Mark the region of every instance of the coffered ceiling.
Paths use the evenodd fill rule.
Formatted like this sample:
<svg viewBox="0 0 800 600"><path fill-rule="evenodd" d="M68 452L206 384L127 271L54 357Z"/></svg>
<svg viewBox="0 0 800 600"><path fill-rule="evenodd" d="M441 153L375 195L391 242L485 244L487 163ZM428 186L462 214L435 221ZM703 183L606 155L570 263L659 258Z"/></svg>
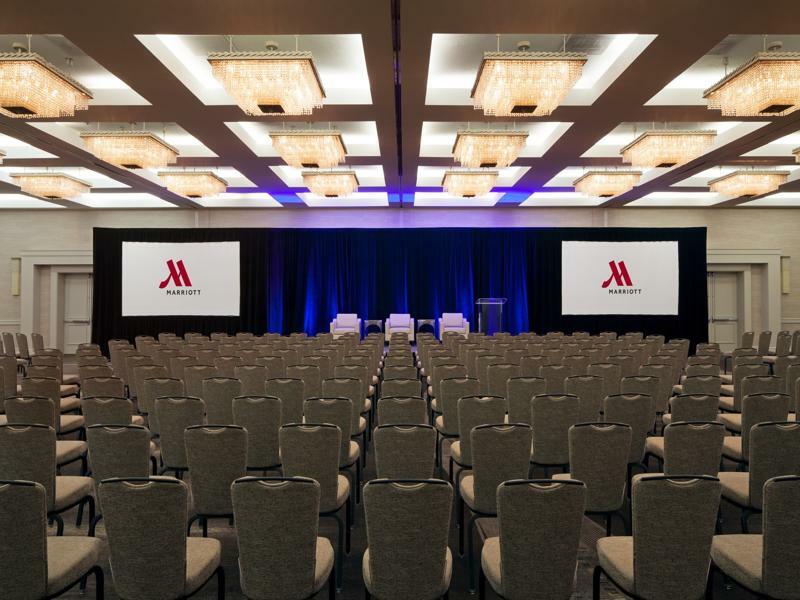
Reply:
<svg viewBox="0 0 800 600"><path fill-rule="evenodd" d="M748 0L673 0L665 3L636 0L340 0L227 0L223 1L89 0L73 3L33 0L4 3L0 25L0 53L31 35L31 48L93 92L90 107L68 119L14 119L0 115L0 208L261 208L274 210L311 207L518 207L655 206L659 207L800 206L800 169L791 151L800 145L800 110L783 117L729 118L707 108L702 92L762 48L765 42L782 41L784 51L800 51L800 30L796 0L777 0L756 6ZM554 113L541 117L490 118L473 109L470 94L484 51L513 51L522 40L534 51L577 51L589 55L581 77ZM269 39L282 49L310 51L326 94L324 105L310 116L249 116L243 112L211 73L206 57L209 52L262 50ZM229 183L226 194L193 200L165 190L154 170L118 168L87 153L79 135L83 131L133 128L154 132L180 151L176 169L210 169ZM620 148L648 129L715 129L717 140L703 155L679 167L646 169L638 186L611 199L576 194L571 183L589 167L621 167ZM313 196L303 184L301 170L286 165L271 145L270 130L328 128L340 130L347 152L346 165L357 173L360 191L344 199ZM492 193L476 198L451 197L441 189L443 173L455 164L451 153L458 129L524 129L530 134L516 162L501 170ZM708 191L707 182L743 166L790 171L789 179L777 192L761 197L728 198ZM40 199L21 192L9 174L44 169L68 173L90 184L92 190L73 201Z"/></svg>

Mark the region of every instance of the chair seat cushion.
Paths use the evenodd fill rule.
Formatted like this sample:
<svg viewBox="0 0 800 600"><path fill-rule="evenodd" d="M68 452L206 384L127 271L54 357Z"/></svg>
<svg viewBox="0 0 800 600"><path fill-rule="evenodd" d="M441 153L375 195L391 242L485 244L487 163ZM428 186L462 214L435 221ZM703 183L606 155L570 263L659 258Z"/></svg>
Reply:
<svg viewBox="0 0 800 600"><path fill-rule="evenodd" d="M488 513L493 512L497 509L494 507L480 507L476 506L476 502L474 484L474 477L471 471L461 477L459 484L459 491L462 498L466 505L472 510L476 510Z"/></svg>
<svg viewBox="0 0 800 600"><path fill-rule="evenodd" d="M732 374L723 373L721 374L720 375L721 383L725 385L727 385L732 384L733 380L733 378Z"/></svg>
<svg viewBox="0 0 800 600"><path fill-rule="evenodd" d="M433 412L438 413L440 412L436 398L432 398L430 403L430 407Z"/></svg>
<svg viewBox="0 0 800 600"><path fill-rule="evenodd" d="M743 462L744 458L742 452L742 438L738 436L727 436L723 438L723 444L722 453L724 457L739 462Z"/></svg>
<svg viewBox="0 0 800 600"><path fill-rule="evenodd" d="M348 456L344 464L340 464L340 468L347 467L354 464L358 460L360 456L360 448L357 442L350 440L349 447Z"/></svg>
<svg viewBox="0 0 800 600"><path fill-rule="evenodd" d="M665 426L671 423L672 421L672 417L670 413L666 413L662 415L662 425Z"/></svg>
<svg viewBox="0 0 800 600"><path fill-rule="evenodd" d="M443 416L444 415L440 415L436 417L434 421L434 425L441 435L448 437L454 437L458 435L457 429L454 431L450 431L445 428Z"/></svg>
<svg viewBox="0 0 800 600"><path fill-rule="evenodd" d="M78 385L80 381L79 375L75 374L68 375L62 375L62 383L66 385Z"/></svg>
<svg viewBox="0 0 800 600"><path fill-rule="evenodd" d="M62 465L78 459L86 453L88 449L87 443L83 441L69 440L58 440L56 443L56 465Z"/></svg>
<svg viewBox="0 0 800 600"><path fill-rule="evenodd" d="M99 564L103 543L100 539L94 537L72 536L67 537L59 536L47 536L47 594L56 594L75 582L93 567Z"/></svg>
<svg viewBox="0 0 800 600"><path fill-rule="evenodd" d="M719 406L721 410L732 411L735 409L734 400L732 396L723 396L719 398Z"/></svg>
<svg viewBox="0 0 800 600"><path fill-rule="evenodd" d="M144 425L144 417L140 415L132 415L131 424L134 425Z"/></svg>
<svg viewBox="0 0 800 600"><path fill-rule="evenodd" d="M455 463L456 463L460 466L471 466L469 465L464 465L462 455L460 448L460 441L453 441L450 447L450 453Z"/></svg>
<svg viewBox="0 0 800 600"><path fill-rule="evenodd" d="M492 588L498 595L503 596L502 583L502 575L500 541L500 537L490 537L485 540L481 554L481 564L483 572Z"/></svg>
<svg viewBox="0 0 800 600"><path fill-rule="evenodd" d="M73 395L65 397L62 396L60 400L60 413L75 411L81 408L80 399L76 396Z"/></svg>
<svg viewBox="0 0 800 600"><path fill-rule="evenodd" d="M83 415L60 415L60 428L59 433L62 434L73 432L83 427L85 422Z"/></svg>
<svg viewBox="0 0 800 600"><path fill-rule="evenodd" d="M365 398L363 403L362 406L361 414L364 414L370 412L372 408L372 402L370 398Z"/></svg>
<svg viewBox="0 0 800 600"><path fill-rule="evenodd" d="M723 423L728 430L735 432L740 433L742 428L742 417L741 413L723 413L718 415L717 420Z"/></svg>
<svg viewBox="0 0 800 600"><path fill-rule="evenodd" d="M720 392L721 396L734 396L734 388L733 384L722 384L721 387Z"/></svg>
<svg viewBox="0 0 800 600"><path fill-rule="evenodd" d="M60 394L62 398L70 396L76 396L79 392L79 388L77 384L61 384L60 387Z"/></svg>
<svg viewBox="0 0 800 600"><path fill-rule="evenodd" d="M678 395L683 394L683 385L681 384L675 384L677 385L673 385L672 392L673 395Z"/></svg>
<svg viewBox="0 0 800 600"><path fill-rule="evenodd" d="M626 592L630 593L634 592L633 538L629 536L613 536L598 539L596 547L599 563L611 579Z"/></svg>
<svg viewBox="0 0 800 600"><path fill-rule="evenodd" d="M92 477L70 476L56 476L55 481L55 496L53 508L56 512L73 505L84 497L92 493L94 485Z"/></svg>
<svg viewBox="0 0 800 600"><path fill-rule="evenodd" d="M762 574L763 536L755 534L714 535L710 553L712 560L725 574L747 588L756 592L762 591Z"/></svg>
<svg viewBox="0 0 800 600"><path fill-rule="evenodd" d="M441 323L444 328L463 328L463 314L459 313L443 313Z"/></svg>
<svg viewBox="0 0 800 600"><path fill-rule="evenodd" d="M221 561L221 543L216 539L212 538L190 537L186 539L186 572L185 595L191 594L203 586L219 566Z"/></svg>
<svg viewBox="0 0 800 600"><path fill-rule="evenodd" d="M749 473L745 472L723 471L718 473L718 477L720 481L722 496L726 499L745 507L750 506L749 489Z"/></svg>
<svg viewBox="0 0 800 600"><path fill-rule="evenodd" d="M650 453L654 455L663 460L664 458L664 437L659 437L654 436L646 438L646 452Z"/></svg>
<svg viewBox="0 0 800 600"><path fill-rule="evenodd" d="M451 550L447 547L446 550L445 562L441 588L436 590L430 590L432 598L437 598L444 595L449 589L452 575L452 568L453 562ZM374 589L372 584L371 573L369 563L369 548L367 548L363 555L362 564L362 574L366 588L370 593L374 593ZM387 569L392 567L387 565Z"/></svg>
<svg viewBox="0 0 800 600"><path fill-rule="evenodd" d="M315 554L316 558L314 578L314 592L319 591L325 584L334 566L334 551L329 539L322 537L317 537L316 544L316 550Z"/></svg>
<svg viewBox="0 0 800 600"><path fill-rule="evenodd" d="M0 414L0 425L6 425L8 421L7 418L8 417L4 414Z"/></svg>

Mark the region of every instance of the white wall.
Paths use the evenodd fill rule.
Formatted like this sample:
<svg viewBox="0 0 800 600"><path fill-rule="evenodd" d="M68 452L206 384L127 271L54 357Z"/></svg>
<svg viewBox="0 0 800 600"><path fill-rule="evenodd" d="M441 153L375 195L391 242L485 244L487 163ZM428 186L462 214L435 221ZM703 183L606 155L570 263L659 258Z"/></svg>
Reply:
<svg viewBox="0 0 800 600"><path fill-rule="evenodd" d="M11 258L27 251L56 250L92 250L92 227L361 227L549 227L708 227L708 249L779 249L783 255L792 257L789 261L790 274L795 286L791 293L782 295L783 329L800 329L800 212L793 209L656 209L634 208L610 209L526 209L497 207L490 209L332 209L192 210L175 209L153 210L53 210L0 211L0 330L16 330L20 319L20 298L11 295ZM762 275L753 273L753 329L761 328L760 307ZM45 332L48 322L49 299L46 295L47 285L42 285L36 321ZM39 281L47 281L49 274L42 268Z"/></svg>

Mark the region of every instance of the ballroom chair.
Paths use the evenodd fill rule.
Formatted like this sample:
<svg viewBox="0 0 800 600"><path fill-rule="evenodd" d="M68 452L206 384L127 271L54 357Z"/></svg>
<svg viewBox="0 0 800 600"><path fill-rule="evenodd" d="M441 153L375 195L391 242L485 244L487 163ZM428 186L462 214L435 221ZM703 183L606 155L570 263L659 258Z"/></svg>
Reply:
<svg viewBox="0 0 800 600"><path fill-rule="evenodd" d="M462 313L443 313L441 317L438 320L439 333L440 339L444 339L444 334L450 332L456 333L466 337L469 333L470 326L469 321L464 318Z"/></svg>
<svg viewBox="0 0 800 600"><path fill-rule="evenodd" d="M355 314L349 313L338 313L334 319L330 322L330 330L335 340L342 336L349 333L354 333L360 337L361 333L362 320Z"/></svg>
<svg viewBox="0 0 800 600"><path fill-rule="evenodd" d="M377 426L374 436L377 479L428 479L434 477L436 433L433 427L425 424L393 424Z"/></svg>
<svg viewBox="0 0 800 600"><path fill-rule="evenodd" d="M377 405L377 417L379 425L408 424L428 424L428 417L427 404L423 398L416 396L384 396L379 399Z"/></svg>
<svg viewBox="0 0 800 600"><path fill-rule="evenodd" d="M392 313L384 323L384 333L387 338L391 338L392 334L397 333L402 333L407 334L409 342L413 343L415 332L415 320L408 314L402 314Z"/></svg>
<svg viewBox="0 0 800 600"><path fill-rule="evenodd" d="M278 434L281 424L282 404L280 399L273 396L239 396L233 399L233 423L244 428L247 432L247 471L264 471L280 469L280 458Z"/></svg>
<svg viewBox="0 0 800 600"><path fill-rule="evenodd" d="M301 423L303 419L303 404L305 396L305 386L303 380L299 378L286 378L267 379L266 383L266 395L276 397L281 400L281 423L284 425L291 423Z"/></svg>
<svg viewBox="0 0 800 600"><path fill-rule="evenodd" d="M662 437L651 436L646 439L645 465L650 457L656 457L665 475L702 474L717 477L719 470L725 433L724 425L716 421L675 421L665 426Z"/></svg>
<svg viewBox="0 0 800 600"><path fill-rule="evenodd" d="M199 398L189 396L161 397L156 398L155 410L160 430L160 441L162 464L161 472L174 471L178 479L189 468L185 440L185 430L189 427L203 425L205 421L205 403Z"/></svg>
<svg viewBox="0 0 800 600"><path fill-rule="evenodd" d="M544 394L546 384L544 379L539 377L520 376L508 379L505 394L508 404L508 421L511 423L522 423L531 424L531 407L533 398L538 395Z"/></svg>

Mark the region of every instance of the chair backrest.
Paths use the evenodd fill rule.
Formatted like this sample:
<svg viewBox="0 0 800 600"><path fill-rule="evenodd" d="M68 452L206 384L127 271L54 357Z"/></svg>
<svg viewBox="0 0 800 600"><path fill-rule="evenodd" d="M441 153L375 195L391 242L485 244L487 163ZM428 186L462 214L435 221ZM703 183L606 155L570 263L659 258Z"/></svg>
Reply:
<svg viewBox="0 0 800 600"><path fill-rule="evenodd" d="M606 422L614 422L627 424L631 427L632 435L629 459L629 463L639 463L644 458L646 438L653 425L655 418L653 398L639 394L619 394L607 397L604 402L604 414Z"/></svg>
<svg viewBox="0 0 800 600"><path fill-rule="evenodd" d="M91 474L95 482L95 490L102 480L118 477L126 478L131 477L145 477L149 476L150 454L150 433L145 427L134 425L111 426L101 425L91 425L86 429L89 459L92 466Z"/></svg>
<svg viewBox="0 0 800 600"><path fill-rule="evenodd" d="M759 375L757 376L748 376L743 378L740 383L741 387L741 397L743 398L748 395L766 393L786 393L785 384L783 378L769 375Z"/></svg>
<svg viewBox="0 0 800 600"><path fill-rule="evenodd" d="M641 375L635 376L623 377L620 384L620 394L640 394L650 396L654 401L654 408L656 413L665 413L668 406L668 396L664 396L661 392L663 388L660 377Z"/></svg>
<svg viewBox="0 0 800 600"><path fill-rule="evenodd" d="M378 426L374 432L375 454L377 477L381 479L427 479L433 477L435 465L435 455L436 433L432 426L422 424L393 424Z"/></svg>
<svg viewBox="0 0 800 600"><path fill-rule="evenodd" d="M603 397L611 395L618 394L620 382L622 375L622 371L620 365L604 362L606 363L598 363L590 364L587 370L588 374L603 378Z"/></svg>
<svg viewBox="0 0 800 600"><path fill-rule="evenodd" d="M424 399L418 396L384 396L379 399L377 405L377 410L378 422L382 425L405 424L426 424L428 421L427 408L427 404Z"/></svg>
<svg viewBox="0 0 800 600"><path fill-rule="evenodd" d="M574 375L565 379L565 392L578 397L579 409L579 422L593 422L599 420L602 411L604 398L603 391L603 378L592 375Z"/></svg>
<svg viewBox="0 0 800 600"><path fill-rule="evenodd" d="M278 466L280 462L278 433L281 425L281 400L274 396L240 396L233 399L233 423L244 428L247 432L247 468L253 470L265 470Z"/></svg>
<svg viewBox="0 0 800 600"><path fill-rule="evenodd" d="M548 363L548 358L542 355L525 355L520 360L520 368L521 376L532 377L540 377L541 375L540 371L541 367Z"/></svg>
<svg viewBox="0 0 800 600"><path fill-rule="evenodd" d="M139 411L148 415L150 430L156 434L160 434L157 417L155 409L156 403L156 399L160 397L180 397L185 395L185 387L183 381L177 378L172 377L170 378L156 378L143 380L143 388L140 393L138 400Z"/></svg>
<svg viewBox="0 0 800 600"><path fill-rule="evenodd" d="M719 399L717 396L707 394L695 393L692 394L687 393L673 397L670 401L672 422L683 421L701 421L703 422L715 420L718 413Z"/></svg>
<svg viewBox="0 0 800 600"><path fill-rule="evenodd" d="M683 394L701 394L719 397L721 392L721 379L719 376L705 375L692 375L685 378L683 385Z"/></svg>
<svg viewBox="0 0 800 600"><path fill-rule="evenodd" d="M680 475L708 475L716 477L719 471L723 442L725 435L725 428L722 423L715 421L698 422L674 421L664 428L664 474L669 476Z"/></svg>
<svg viewBox="0 0 800 600"><path fill-rule="evenodd" d="M788 419L789 397L784 394L753 394L743 398L742 404L741 425L742 451L744 459L748 461L749 451L750 435L752 427L759 423L772 422L782 422ZM777 473L782 475L787 473Z"/></svg>
<svg viewBox="0 0 800 600"><path fill-rule="evenodd" d="M508 421L511 423L531 423L531 406L533 398L538 395L545 393L546 387L546 383L544 379L540 377L521 376L512 378L507 381L505 397L507 398L508 408Z"/></svg>
<svg viewBox="0 0 800 600"><path fill-rule="evenodd" d="M2 395L2 399L13 397L17 394L17 367L16 360L12 357L4 356L0 356L0 371L2 371L3 376L2 387L0 387L0 392Z"/></svg>
<svg viewBox="0 0 800 600"><path fill-rule="evenodd" d="M60 427L60 414L59 410L50 398L34 396L24 396L5 399L5 410L8 422L18 424L37 424L52 427L58 434Z"/></svg>
<svg viewBox="0 0 800 600"><path fill-rule="evenodd" d="M243 364L244 362L242 358L238 356L223 355L215 358L214 363L218 376L223 377L236 378L236 367Z"/></svg>
<svg viewBox="0 0 800 600"><path fill-rule="evenodd" d="M501 566L501 584L505 598L539 598L545 591L548 598L569 598L573 592L575 572L586 493L585 484L574 480L525 480L502 482L497 490L497 505Z"/></svg>
<svg viewBox="0 0 800 600"><path fill-rule="evenodd" d="M35 482L45 487L47 511L50 512L54 508L56 473L56 435L52 427L36 424L9 424L0 426L0 480L22 480Z"/></svg>
<svg viewBox="0 0 800 600"><path fill-rule="evenodd" d="M79 379L81 382L81 386L88 379L97 377L104 378L108 378L113 377L113 370L108 364L89 364L87 365L78 365L78 371Z"/></svg>
<svg viewBox="0 0 800 600"><path fill-rule="evenodd" d="M339 460L342 433L336 425L307 423L285 425L281 427L279 434L280 446L284 475L292 477L298 476L309 477L319 482L321 494L320 499L320 512L327 512L338 508L337 499Z"/></svg>
<svg viewBox="0 0 800 600"><path fill-rule="evenodd" d="M565 393L565 381L567 377L571 376L571 367L559 364L549 364L541 366L540 374L546 383L546 393L551 394L561 394Z"/></svg>
<svg viewBox="0 0 800 600"><path fill-rule="evenodd" d="M260 396L266 394L266 382L268 378L267 368L262 364L239 364L234 369L234 377L238 379L241 383L241 395L245 395Z"/></svg>
<svg viewBox="0 0 800 600"><path fill-rule="evenodd" d="M768 376L768 366L760 362L757 364L743 364L735 366L732 375L734 390L734 410L740 412L742 409L743 389L741 383L744 378L750 376Z"/></svg>
<svg viewBox="0 0 800 600"><path fill-rule="evenodd" d="M62 380L62 372L59 366L41 365L32 365L26 368L26 376L30 378L52 378L59 382Z"/></svg>
<svg viewBox="0 0 800 600"><path fill-rule="evenodd" d="M797 582L796 575L800 567L800 527L798 527L798 514L796 509L800 504L800 477L793 475L773 478L764 483L763 518L762 589L770 598L789 598L797 594Z"/></svg>
<svg viewBox="0 0 800 600"><path fill-rule="evenodd" d="M453 490L449 483L439 480L393 480L381 479L368 482L363 491L367 528L371 590L376 598L394 598L398 590L403 590L403 596L410 598L433 598L445 593L445 566L448 550L448 539Z"/></svg>
<svg viewBox="0 0 800 600"><path fill-rule="evenodd" d="M169 477L112 479L101 482L98 493L101 502L108 543L109 557L116 593L123 598L177 598L185 595L186 570L186 527L188 508L188 487L183 481Z"/></svg>
<svg viewBox="0 0 800 600"><path fill-rule="evenodd" d="M201 425L186 428L184 436L189 469L194 510L199 514L208 515L228 515L233 513L230 491L232 482L246 474L248 432L242 426L228 425Z"/></svg>
<svg viewBox="0 0 800 600"><path fill-rule="evenodd" d="M540 465L566 465L569 461L569 449L568 434L570 427L578 422L579 412L579 401L577 397L569 394L543 394L535 397L532 402L531 422L533 429L533 440L531 456L531 461Z"/></svg>
<svg viewBox="0 0 800 600"><path fill-rule="evenodd" d="M136 394L131 393L131 397L137 397L142 393L145 380L152 378L163 378L169 376L169 371L165 366L153 364L140 364L132 367L132 376L131 378L135 383Z"/></svg>
<svg viewBox="0 0 800 600"><path fill-rule="evenodd" d="M303 405L305 394L305 386L303 380L298 378L275 378L266 380L266 395L280 398L281 402L281 418L282 424L294 423L298 423L302 422L303 416Z"/></svg>
<svg viewBox="0 0 800 600"><path fill-rule="evenodd" d="M618 423L579 423L569 428L569 449L570 477L586 484L586 510L590 512L605 512L617 510L622 506L624 500L632 431L630 425Z"/></svg>
<svg viewBox="0 0 800 600"><path fill-rule="evenodd" d="M180 469L188 469L188 462L184 437L185 428L204 424L205 404L200 398L188 396L180 397L160 397L156 399L155 410L159 427L162 458L164 464L167 468Z"/></svg>
<svg viewBox="0 0 800 600"><path fill-rule="evenodd" d="M250 598L310 598L318 586L314 586L320 499L320 486L315 480L302 477L245 477L235 481L231 488L231 493L237 531L239 558L240 581L243 593Z"/></svg>
<svg viewBox="0 0 800 600"><path fill-rule="evenodd" d="M301 379L304 384L304 399L320 396L322 392L321 383L322 379L320 367L318 365L306 364L287 365L287 377Z"/></svg>
<svg viewBox="0 0 800 600"><path fill-rule="evenodd" d="M129 400L123 397L106 397L99 396L95 397L86 397L81 400L81 412L84 418L84 425L87 427L100 424L109 425L130 425L132 420L133 410L133 403Z"/></svg>
<svg viewBox="0 0 800 600"><path fill-rule="evenodd" d="M334 377L324 379L322 383L322 395L326 398L345 398L350 400L352 405L351 416L351 434L357 433L360 428L360 415L364 407L364 399L362 382L357 378Z"/></svg>
<svg viewBox="0 0 800 600"><path fill-rule="evenodd" d="M472 464L471 443L471 430L480 425L503 422L506 414L507 404L505 398L494 396L480 396L476 395L461 397L457 402L458 433L461 453L461 464L468 466Z"/></svg>
<svg viewBox="0 0 800 600"><path fill-rule="evenodd" d="M520 366L510 363L497 363L489 365L487 370L488 386L488 394L498 396L505 396L507 392L507 384L510 379L520 376ZM466 370L464 369L464 375L466 375Z"/></svg>
<svg viewBox="0 0 800 600"><path fill-rule="evenodd" d="M304 414L307 421L313 423L329 423L337 426L340 430L341 434L339 456L339 466L343 467L349 464L348 460L350 449L352 431L352 415L354 410L352 401L348 398L323 397L321 398L309 398L304 403Z"/></svg>
<svg viewBox="0 0 800 600"><path fill-rule="evenodd" d="M758 338L757 350L759 355L766 355L769 351L772 335L772 331L760 331Z"/></svg>
<svg viewBox="0 0 800 600"><path fill-rule="evenodd" d="M206 404L207 422L211 424L226 425L233 423L233 412L232 407L234 398L241 395L241 383L238 379L223 377L214 377L203 380L202 385L202 398Z"/></svg>
<svg viewBox="0 0 800 600"><path fill-rule="evenodd" d="M686 367L685 371L687 378L689 377L701 375L718 376L720 373L720 369L719 364L691 364Z"/></svg>
<svg viewBox="0 0 800 600"><path fill-rule="evenodd" d="M750 505L758 509L762 508L764 484L770 479L775 477L800 473L800 423L792 422L761 422L751 428L750 433L750 444L749 487Z"/></svg>
<svg viewBox="0 0 800 600"><path fill-rule="evenodd" d="M24 396L30 396L50 398L58 409L60 405L60 383L56 378L50 377L24 377L21 383L21 391Z"/></svg>
<svg viewBox="0 0 800 600"><path fill-rule="evenodd" d="M415 380L417 376L417 367L411 364L403 365L397 364L398 359L388 358L386 360L383 374L385 379L410 379Z"/></svg>
<svg viewBox="0 0 800 600"><path fill-rule="evenodd" d="M502 482L515 479L523 479L527 477L530 465L532 434L531 426L526 424L490 424L478 426L472 429L471 434L472 470L476 511L488 514L496 514L497 488Z"/></svg>
<svg viewBox="0 0 800 600"><path fill-rule="evenodd" d="M209 378L216 377L216 369L213 365L203 364L195 364L184 367L183 378L187 395L202 398L203 390L203 380Z"/></svg>
<svg viewBox="0 0 800 600"><path fill-rule="evenodd" d="M286 366L288 357L277 355L268 355L270 356L261 355L255 359L256 364L263 366L266 370L265 380L269 378L275 378L286 377ZM295 361L291 364L295 364L297 357Z"/></svg>
<svg viewBox="0 0 800 600"><path fill-rule="evenodd" d="M632 503L634 594L643 598L703 598L708 575L711 543L714 533L721 491L719 480L706 476L670 477L659 475L638 475L633 478Z"/></svg>

